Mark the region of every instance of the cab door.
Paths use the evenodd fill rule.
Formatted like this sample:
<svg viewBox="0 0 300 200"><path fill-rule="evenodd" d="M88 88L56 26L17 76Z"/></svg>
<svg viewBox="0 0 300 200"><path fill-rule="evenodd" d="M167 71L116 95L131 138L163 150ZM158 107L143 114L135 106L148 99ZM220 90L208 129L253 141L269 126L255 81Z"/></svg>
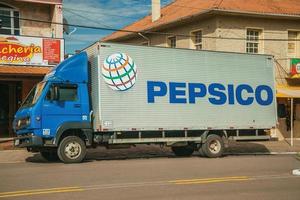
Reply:
<svg viewBox="0 0 300 200"><path fill-rule="evenodd" d="M43 104L43 111L42 124L43 128L42 133L45 136L54 136L58 128L62 125L67 122L80 122L82 119L82 111L81 98L80 89L77 84L52 84L50 87Z"/></svg>

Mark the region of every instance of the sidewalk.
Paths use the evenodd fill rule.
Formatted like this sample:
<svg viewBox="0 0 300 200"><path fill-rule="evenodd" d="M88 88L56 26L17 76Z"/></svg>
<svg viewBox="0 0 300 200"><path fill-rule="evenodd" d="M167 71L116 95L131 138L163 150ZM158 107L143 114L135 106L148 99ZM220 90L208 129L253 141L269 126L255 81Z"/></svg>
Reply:
<svg viewBox="0 0 300 200"><path fill-rule="evenodd" d="M286 141L250 141L240 142L230 141L229 143L229 147L226 152L228 154L286 154L291 153L300 152L300 140L295 140L293 146L290 146L290 141L288 140L284 140Z"/></svg>
<svg viewBox="0 0 300 200"><path fill-rule="evenodd" d="M161 148L160 146L156 145L137 145L137 147L133 147L129 149L120 149L108 150L102 147L95 149L91 149L88 151L87 158L89 160L110 160L131 159L144 158L167 157L174 157L174 155L170 149L171 148L165 147ZM300 152L300 140L295 141L293 148L285 141L277 141L243 142L239 142L231 141L228 148L226 150L225 155L249 155L290 154L297 154L297 152ZM0 151L0 164L6 163L31 162L45 162L38 153L34 153L28 152L24 149L17 149L15 150L4 150ZM11 148L12 142L8 143L0 143L0 147L2 144L2 149L7 149ZM199 151L194 153L195 156L199 155Z"/></svg>
<svg viewBox="0 0 300 200"><path fill-rule="evenodd" d="M13 138L0 138L0 151L3 150L10 150L15 149L13 143Z"/></svg>

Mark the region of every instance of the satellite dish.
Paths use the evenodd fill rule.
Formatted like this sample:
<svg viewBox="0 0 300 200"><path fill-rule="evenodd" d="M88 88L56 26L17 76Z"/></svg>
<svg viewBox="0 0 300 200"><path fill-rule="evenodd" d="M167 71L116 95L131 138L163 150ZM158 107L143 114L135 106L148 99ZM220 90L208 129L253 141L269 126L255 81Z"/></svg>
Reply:
<svg viewBox="0 0 300 200"><path fill-rule="evenodd" d="M64 17L63 20L63 31L64 33L69 34L69 27L68 22Z"/></svg>
<svg viewBox="0 0 300 200"><path fill-rule="evenodd" d="M63 19L63 32L67 34L67 35L71 35L73 33L78 29L75 27L74 28L71 32L70 29L68 21L64 18Z"/></svg>

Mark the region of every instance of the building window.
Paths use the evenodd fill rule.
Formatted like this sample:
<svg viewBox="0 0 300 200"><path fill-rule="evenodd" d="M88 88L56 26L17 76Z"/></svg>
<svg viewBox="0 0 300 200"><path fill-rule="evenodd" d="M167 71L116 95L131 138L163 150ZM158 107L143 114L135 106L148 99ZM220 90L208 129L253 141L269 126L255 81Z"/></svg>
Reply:
<svg viewBox="0 0 300 200"><path fill-rule="evenodd" d="M295 56L297 55L298 51L300 51L299 48L300 48L299 41L296 40L300 38L300 32L292 31L288 31L288 54Z"/></svg>
<svg viewBox="0 0 300 200"><path fill-rule="evenodd" d="M198 31L196 31L192 32L192 40L194 47L194 49L199 50L203 49L202 48L202 31L200 30Z"/></svg>
<svg viewBox="0 0 300 200"><path fill-rule="evenodd" d="M170 36L172 37L168 37L168 42L167 40L168 46L168 47L175 48L176 48L176 36Z"/></svg>
<svg viewBox="0 0 300 200"><path fill-rule="evenodd" d="M246 51L248 53L259 53L260 41L261 30L247 29L247 34Z"/></svg>
<svg viewBox="0 0 300 200"><path fill-rule="evenodd" d="M0 34L16 35L20 35L20 22L19 18L20 16L19 11L13 8L3 4L0 4L0 17L1 23L0 30Z"/></svg>

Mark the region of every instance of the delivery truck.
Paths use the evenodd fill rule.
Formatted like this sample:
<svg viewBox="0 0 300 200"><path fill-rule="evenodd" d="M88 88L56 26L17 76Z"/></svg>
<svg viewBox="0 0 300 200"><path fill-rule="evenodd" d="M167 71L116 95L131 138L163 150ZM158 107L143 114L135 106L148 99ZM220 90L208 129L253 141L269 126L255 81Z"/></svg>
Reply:
<svg viewBox="0 0 300 200"><path fill-rule="evenodd" d="M177 156L190 156L194 151L199 150L206 156L211 158L222 156L228 140L233 134L245 132L257 135L275 127L276 121L276 102L274 84L274 61L272 56L236 53L140 46L121 44L96 42L79 53L65 60L55 67L31 91L17 112L13 124L16 133L15 146L24 147L31 151L40 152L43 157L49 161L59 159L66 163L77 163L83 161L86 155L87 148L94 148L99 145L109 148L121 148L134 146L140 144L155 144L169 146Z"/></svg>

